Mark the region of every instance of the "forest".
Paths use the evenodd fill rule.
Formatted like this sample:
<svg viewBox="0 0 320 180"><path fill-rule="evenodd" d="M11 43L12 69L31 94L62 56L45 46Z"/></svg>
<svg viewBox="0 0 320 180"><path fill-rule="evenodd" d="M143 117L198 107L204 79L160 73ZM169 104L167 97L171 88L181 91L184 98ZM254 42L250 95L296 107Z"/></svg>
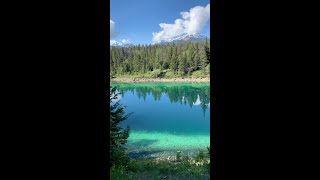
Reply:
<svg viewBox="0 0 320 180"><path fill-rule="evenodd" d="M164 78L187 77L209 77L210 73L210 44L208 40L204 42L190 42L182 44L176 44L172 43L163 45L159 44L149 45L139 45L128 47L110 47L110 73L111 77L133 77L156 78Z"/></svg>

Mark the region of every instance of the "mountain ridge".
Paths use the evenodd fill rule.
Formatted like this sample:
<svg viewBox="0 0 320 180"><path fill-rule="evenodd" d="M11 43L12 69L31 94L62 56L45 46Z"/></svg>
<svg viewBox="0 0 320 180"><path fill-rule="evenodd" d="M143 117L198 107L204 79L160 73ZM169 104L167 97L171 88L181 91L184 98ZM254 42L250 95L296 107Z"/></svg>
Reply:
<svg viewBox="0 0 320 180"><path fill-rule="evenodd" d="M208 40L210 39L205 36L199 34L193 33L191 34L184 34L180 36L178 36L174 38L169 39L155 42L152 44L168 44L173 43L180 44L190 42L202 42L206 41L207 38Z"/></svg>
<svg viewBox="0 0 320 180"><path fill-rule="evenodd" d="M177 44L181 44L189 42L205 42L207 39L210 40L209 38L200 34L193 33L191 34L185 34L169 39L155 42L150 45L161 45L174 43ZM137 46L133 44L128 42L128 43L116 41L115 40L111 40L110 43L110 47L126 47Z"/></svg>

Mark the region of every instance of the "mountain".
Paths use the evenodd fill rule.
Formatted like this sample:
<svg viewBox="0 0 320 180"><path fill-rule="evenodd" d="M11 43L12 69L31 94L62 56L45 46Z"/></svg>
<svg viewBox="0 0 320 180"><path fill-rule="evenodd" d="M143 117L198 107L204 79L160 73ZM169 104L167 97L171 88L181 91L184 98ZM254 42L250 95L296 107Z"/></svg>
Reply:
<svg viewBox="0 0 320 180"><path fill-rule="evenodd" d="M180 44L188 42L202 42L206 41L206 38L208 38L202 35L198 34L193 33L195 34L186 34L179 36L175 38L164 40L153 43L154 44L169 44L171 43ZM209 41L209 38L208 39Z"/></svg>
<svg viewBox="0 0 320 180"><path fill-rule="evenodd" d="M134 45L131 43L125 42L121 42L113 40L111 40L110 43L110 47L129 47Z"/></svg>
<svg viewBox="0 0 320 180"><path fill-rule="evenodd" d="M170 39L160 41L152 43L155 44L169 44L171 43L180 44L188 42L204 42L207 38L208 40L210 39L202 35L193 33L194 34L186 34ZM135 45L129 42L124 41L120 42L121 41L110 40L110 47L130 47Z"/></svg>

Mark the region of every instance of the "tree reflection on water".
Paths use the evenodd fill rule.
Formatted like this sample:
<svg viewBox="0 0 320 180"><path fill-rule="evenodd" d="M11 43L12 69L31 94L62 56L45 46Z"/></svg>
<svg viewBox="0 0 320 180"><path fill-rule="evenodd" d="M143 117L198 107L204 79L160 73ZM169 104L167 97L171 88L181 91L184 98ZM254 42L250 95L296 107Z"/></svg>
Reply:
<svg viewBox="0 0 320 180"><path fill-rule="evenodd" d="M138 98L146 100L147 95L152 95L155 101L160 101L164 92L169 98L171 103L179 103L182 105L188 105L192 108L193 106L200 105L202 109L204 114L210 105L210 84L122 84L117 87L122 96L128 91L136 94Z"/></svg>

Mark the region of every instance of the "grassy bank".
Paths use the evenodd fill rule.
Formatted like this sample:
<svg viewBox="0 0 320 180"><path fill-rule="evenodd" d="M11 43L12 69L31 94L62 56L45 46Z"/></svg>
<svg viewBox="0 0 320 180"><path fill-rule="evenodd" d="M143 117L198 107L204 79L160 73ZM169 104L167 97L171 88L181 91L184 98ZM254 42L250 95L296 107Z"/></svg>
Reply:
<svg viewBox="0 0 320 180"><path fill-rule="evenodd" d="M184 75L180 75L175 73L171 70L170 69L160 70L159 69L152 71L148 71L145 73L132 73L114 74L110 75L119 78L161 78L165 79L180 78L210 78L210 74L203 72L205 71L199 70L195 71L189 74Z"/></svg>
<svg viewBox="0 0 320 180"><path fill-rule="evenodd" d="M210 81L210 79L208 78L173 78L169 79L155 78L115 78L111 79L111 82L120 83L155 83L160 82L167 83L171 82L188 83L209 83Z"/></svg>
<svg viewBox="0 0 320 180"><path fill-rule="evenodd" d="M148 159L144 158L131 160L127 166L116 166L111 168L110 173L110 178L114 180L145 179L191 179L210 179L210 165L209 154L203 151L199 152L196 157L192 158L192 159L187 156L185 156L178 151L175 159L170 161L162 160Z"/></svg>
<svg viewBox="0 0 320 180"><path fill-rule="evenodd" d="M195 71L187 75L181 75L174 73L169 69L165 69L167 70L159 70L149 71L143 74L141 73L121 74L111 74L111 81L116 82L128 83L143 82L141 83L150 82L196 82L194 83L201 82L210 82L210 75L201 70Z"/></svg>
<svg viewBox="0 0 320 180"><path fill-rule="evenodd" d="M127 180L144 179L148 180L153 179L179 179L183 180L188 179L210 179L209 170L209 165L197 165L184 162L178 163L173 163L164 161L158 162L153 161L145 159L146 160L133 160L129 163L128 167L113 167L110 171L110 179L115 180Z"/></svg>

